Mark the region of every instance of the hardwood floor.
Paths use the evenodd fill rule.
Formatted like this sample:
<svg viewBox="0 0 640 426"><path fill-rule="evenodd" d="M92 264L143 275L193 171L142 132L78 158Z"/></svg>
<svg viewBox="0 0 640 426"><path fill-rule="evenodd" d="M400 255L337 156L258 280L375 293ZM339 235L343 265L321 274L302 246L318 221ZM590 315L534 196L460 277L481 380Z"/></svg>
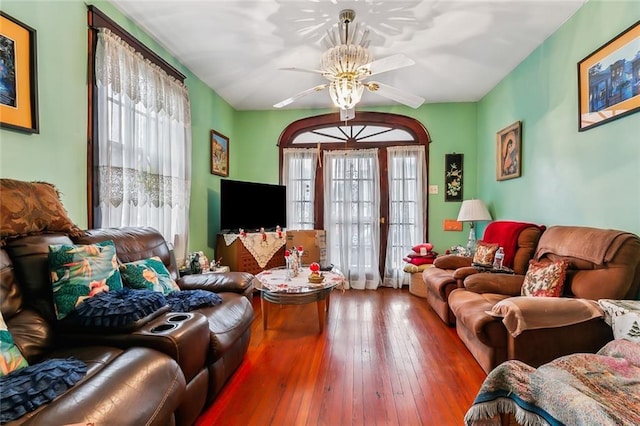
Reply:
<svg viewBox="0 0 640 426"><path fill-rule="evenodd" d="M410 294L406 288L402 290L382 288L375 291L337 290L332 293L324 333L319 334L316 305L271 306L268 329L263 331L259 295L254 296L253 305L256 313L249 350L243 363L208 410L198 420L197 425L459 425L486 375L459 339L454 328L447 327L431 310L425 300Z"/></svg>

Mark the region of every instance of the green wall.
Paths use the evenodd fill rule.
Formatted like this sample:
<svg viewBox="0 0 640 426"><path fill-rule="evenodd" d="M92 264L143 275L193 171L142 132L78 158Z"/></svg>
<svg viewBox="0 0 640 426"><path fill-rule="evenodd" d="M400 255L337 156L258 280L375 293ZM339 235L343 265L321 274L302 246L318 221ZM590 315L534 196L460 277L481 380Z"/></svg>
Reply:
<svg viewBox="0 0 640 426"><path fill-rule="evenodd" d="M578 61L637 20L640 15L640 2L630 1L609 2L592 0L478 103L427 104L415 110L401 106L365 109L403 114L419 119L429 131L433 142L430 147L429 183L439 185L439 194L429 196L429 236L438 251L466 242L467 232L443 232L442 220L457 217L460 203L444 203L444 154L454 152L465 153L464 199L481 196L488 204L494 218L524 220L547 224L579 224L624 229L640 234L640 144L637 136L640 129L640 114L632 115L582 133L577 133L577 96L576 65ZM62 200L72 219L83 228L87 225L86 204L86 71L87 53L86 6L84 1L33 1L3 0L2 10L37 30L40 135L30 135L0 128L0 176L28 180L44 180L55 184L62 193ZM213 255L214 237L219 227L219 178L209 172L209 132L213 128L230 138L230 179L276 183L279 175L277 140L284 127L294 120L328 111L326 110L236 111L181 64L106 1L89 1L186 75L192 106L193 166L190 224L190 248ZM516 120L523 120L523 176L517 179L499 182L495 180L495 132Z"/></svg>
<svg viewBox="0 0 640 426"><path fill-rule="evenodd" d="M208 228L206 217L209 189L218 186L219 177L210 174L209 155L210 150L209 139L210 130L215 129L234 140L234 109L136 26L109 3L104 1L31 1L3 0L1 10L37 30L37 48L39 99L40 133L30 135L0 128L0 176L17 179L47 181L56 185L62 194L62 201L70 216L80 227L87 227L86 189L87 115L87 4L93 4L185 75L191 101L192 127L193 174L190 219L190 247L201 250L207 245Z"/></svg>
<svg viewBox="0 0 640 426"><path fill-rule="evenodd" d="M627 230L640 235L640 112L621 118L583 132L578 132L578 114L577 63L618 34L640 19L640 1L591 0L528 57L478 104L478 185L480 197L486 201L495 218L526 220L547 225L570 224ZM520 119L523 125L522 154L522 177L498 182L495 178L495 132Z"/></svg>
<svg viewBox="0 0 640 426"><path fill-rule="evenodd" d="M460 202L444 202L444 154L456 152L465 154L464 164L465 168L464 193L465 198L476 197L476 147L475 143L476 125L476 103L452 103L448 104L427 104L416 110L402 106L390 108L363 108L363 110L392 112L412 117L423 123L429 132L432 140L429 150L429 183L439 186L439 195L429 195L429 238L436 246L436 250L444 251L449 246L466 243L468 232L443 232L443 219L448 218L457 218ZM277 183L279 178L277 141L284 128L290 123L301 118L329 112L328 110L286 110L282 111L241 111L236 114L236 136L234 158L230 158L230 172L234 179Z"/></svg>

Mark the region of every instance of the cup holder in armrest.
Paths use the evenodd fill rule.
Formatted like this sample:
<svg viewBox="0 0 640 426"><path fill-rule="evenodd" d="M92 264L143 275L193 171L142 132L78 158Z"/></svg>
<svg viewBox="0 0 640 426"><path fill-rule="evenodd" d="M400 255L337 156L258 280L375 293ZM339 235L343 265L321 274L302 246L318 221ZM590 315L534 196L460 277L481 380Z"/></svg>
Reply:
<svg viewBox="0 0 640 426"><path fill-rule="evenodd" d="M168 331L173 329L177 327L177 324L171 324L165 323L154 327L150 329L151 334L152 333L160 333Z"/></svg>
<svg viewBox="0 0 640 426"><path fill-rule="evenodd" d="M168 321L173 322L181 322L186 320L192 317L194 315L188 314L179 314L177 315L169 316Z"/></svg>

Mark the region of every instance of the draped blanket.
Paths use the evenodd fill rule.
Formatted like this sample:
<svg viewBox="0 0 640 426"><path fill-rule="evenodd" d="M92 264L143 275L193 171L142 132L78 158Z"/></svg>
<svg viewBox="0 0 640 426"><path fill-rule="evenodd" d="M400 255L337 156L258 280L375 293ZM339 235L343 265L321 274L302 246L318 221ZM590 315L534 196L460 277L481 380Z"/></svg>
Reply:
<svg viewBox="0 0 640 426"><path fill-rule="evenodd" d="M501 425L498 418L501 413L513 413L517 421L524 425L580 425L640 425L640 344L621 339L610 342L596 354L573 354L556 359L535 369L519 361L507 361L495 368L486 378L472 406L465 415L465 425Z"/></svg>

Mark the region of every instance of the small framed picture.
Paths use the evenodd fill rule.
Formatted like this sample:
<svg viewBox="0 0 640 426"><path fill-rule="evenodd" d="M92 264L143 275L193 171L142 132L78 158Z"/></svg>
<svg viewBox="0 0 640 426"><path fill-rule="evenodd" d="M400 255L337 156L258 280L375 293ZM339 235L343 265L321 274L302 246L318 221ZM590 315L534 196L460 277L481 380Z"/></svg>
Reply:
<svg viewBox="0 0 640 426"><path fill-rule="evenodd" d="M36 52L36 30L0 11L0 126L19 131L30 133L39 133L38 120L38 110Z"/></svg>
<svg viewBox="0 0 640 426"><path fill-rule="evenodd" d="M211 173L217 175L225 177L229 176L229 139L225 136L215 130L211 130L210 142L211 146L211 150L210 154L211 160Z"/></svg>
<svg viewBox="0 0 640 426"><path fill-rule="evenodd" d="M522 125L520 120L497 132L496 159L496 179L499 181L520 177L521 173L521 141Z"/></svg>

